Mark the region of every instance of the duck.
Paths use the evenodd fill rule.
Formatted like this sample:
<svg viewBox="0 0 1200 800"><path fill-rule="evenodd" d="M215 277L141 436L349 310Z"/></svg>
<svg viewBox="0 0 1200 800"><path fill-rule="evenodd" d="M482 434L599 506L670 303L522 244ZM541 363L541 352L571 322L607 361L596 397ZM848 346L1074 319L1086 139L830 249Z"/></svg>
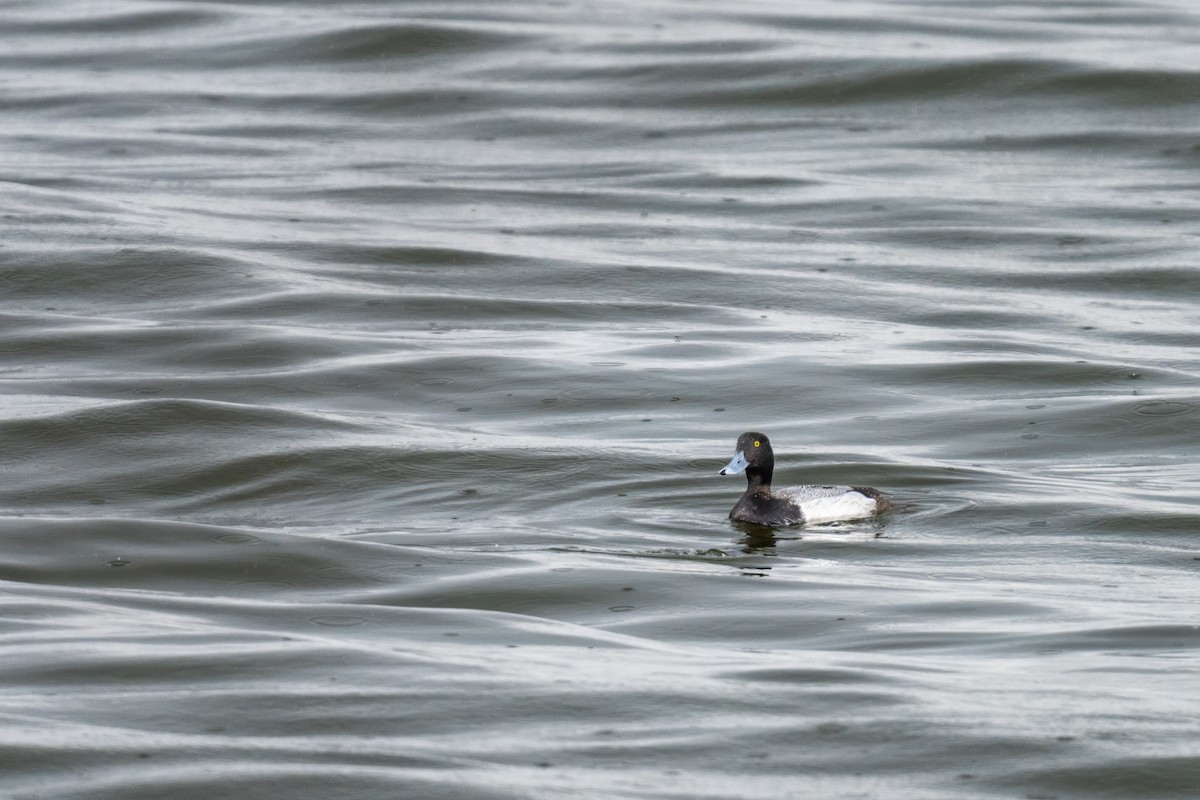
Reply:
<svg viewBox="0 0 1200 800"><path fill-rule="evenodd" d="M745 473L748 486L728 515L734 521L773 527L801 524L818 524L869 518L888 509L891 503L886 495L872 487L804 485L772 489L774 454L769 438L760 432L750 431L740 435L735 446L735 454L726 466L719 471L719 475L736 475Z"/></svg>

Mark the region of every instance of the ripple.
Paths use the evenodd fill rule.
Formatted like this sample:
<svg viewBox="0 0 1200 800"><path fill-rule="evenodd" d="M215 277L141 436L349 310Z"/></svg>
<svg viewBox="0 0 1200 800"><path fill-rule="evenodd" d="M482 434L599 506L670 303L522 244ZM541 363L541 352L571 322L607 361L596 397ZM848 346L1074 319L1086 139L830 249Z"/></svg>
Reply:
<svg viewBox="0 0 1200 800"><path fill-rule="evenodd" d="M1145 416L1173 416L1188 413L1195 409L1195 404L1177 401L1152 400L1139 403L1134 407L1134 413Z"/></svg>
<svg viewBox="0 0 1200 800"><path fill-rule="evenodd" d="M252 544L261 542L260 538L249 534L239 533L224 534L214 537L215 541L225 544Z"/></svg>
<svg viewBox="0 0 1200 800"><path fill-rule="evenodd" d="M345 627L356 627L361 625L368 624L369 620L360 617L327 615L310 618L312 622L321 626L342 628Z"/></svg>
<svg viewBox="0 0 1200 800"><path fill-rule="evenodd" d="M1038 435L1069 438L1082 437L1107 436L1118 434L1130 429L1136 423L1132 420L1124 417L1100 416L1096 417L1065 417L1033 423Z"/></svg>

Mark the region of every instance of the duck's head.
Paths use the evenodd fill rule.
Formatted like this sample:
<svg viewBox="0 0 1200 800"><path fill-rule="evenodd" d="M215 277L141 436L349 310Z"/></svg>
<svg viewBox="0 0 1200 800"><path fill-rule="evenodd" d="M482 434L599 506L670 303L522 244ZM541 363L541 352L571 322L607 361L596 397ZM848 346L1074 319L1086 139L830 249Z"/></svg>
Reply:
<svg viewBox="0 0 1200 800"><path fill-rule="evenodd" d="M736 475L745 472L750 484L758 483L769 484L772 476L774 463L773 452L769 439L763 433L751 431L744 433L739 437L735 446L735 454L728 464L718 473L722 475Z"/></svg>

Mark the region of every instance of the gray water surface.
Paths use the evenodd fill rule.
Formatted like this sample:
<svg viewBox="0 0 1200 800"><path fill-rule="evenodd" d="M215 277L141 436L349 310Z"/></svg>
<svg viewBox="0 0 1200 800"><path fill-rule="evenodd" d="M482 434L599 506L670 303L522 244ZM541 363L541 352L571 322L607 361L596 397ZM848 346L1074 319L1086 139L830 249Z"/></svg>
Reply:
<svg viewBox="0 0 1200 800"><path fill-rule="evenodd" d="M0 794L26 800L149 798L899 798L1193 798L1200 783L1200 487L1194 463L1199 425L1200 8L1192 3L749 2L86 2L0 7L0 639ZM734 526L725 518L743 485L715 474L748 428L771 434L778 482L872 484L893 496L896 510L876 520L774 531Z"/></svg>

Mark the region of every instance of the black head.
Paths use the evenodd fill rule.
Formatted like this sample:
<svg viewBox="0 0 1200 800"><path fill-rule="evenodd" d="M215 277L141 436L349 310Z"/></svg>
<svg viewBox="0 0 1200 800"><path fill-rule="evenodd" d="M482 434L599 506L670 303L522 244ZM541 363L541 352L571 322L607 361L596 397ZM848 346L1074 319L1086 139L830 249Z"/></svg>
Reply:
<svg viewBox="0 0 1200 800"><path fill-rule="evenodd" d="M733 459L720 471L720 475L735 475L745 471L749 486L753 487L758 485L769 486L772 478L774 463L773 451L768 438L760 432L750 431L743 434L738 438Z"/></svg>

